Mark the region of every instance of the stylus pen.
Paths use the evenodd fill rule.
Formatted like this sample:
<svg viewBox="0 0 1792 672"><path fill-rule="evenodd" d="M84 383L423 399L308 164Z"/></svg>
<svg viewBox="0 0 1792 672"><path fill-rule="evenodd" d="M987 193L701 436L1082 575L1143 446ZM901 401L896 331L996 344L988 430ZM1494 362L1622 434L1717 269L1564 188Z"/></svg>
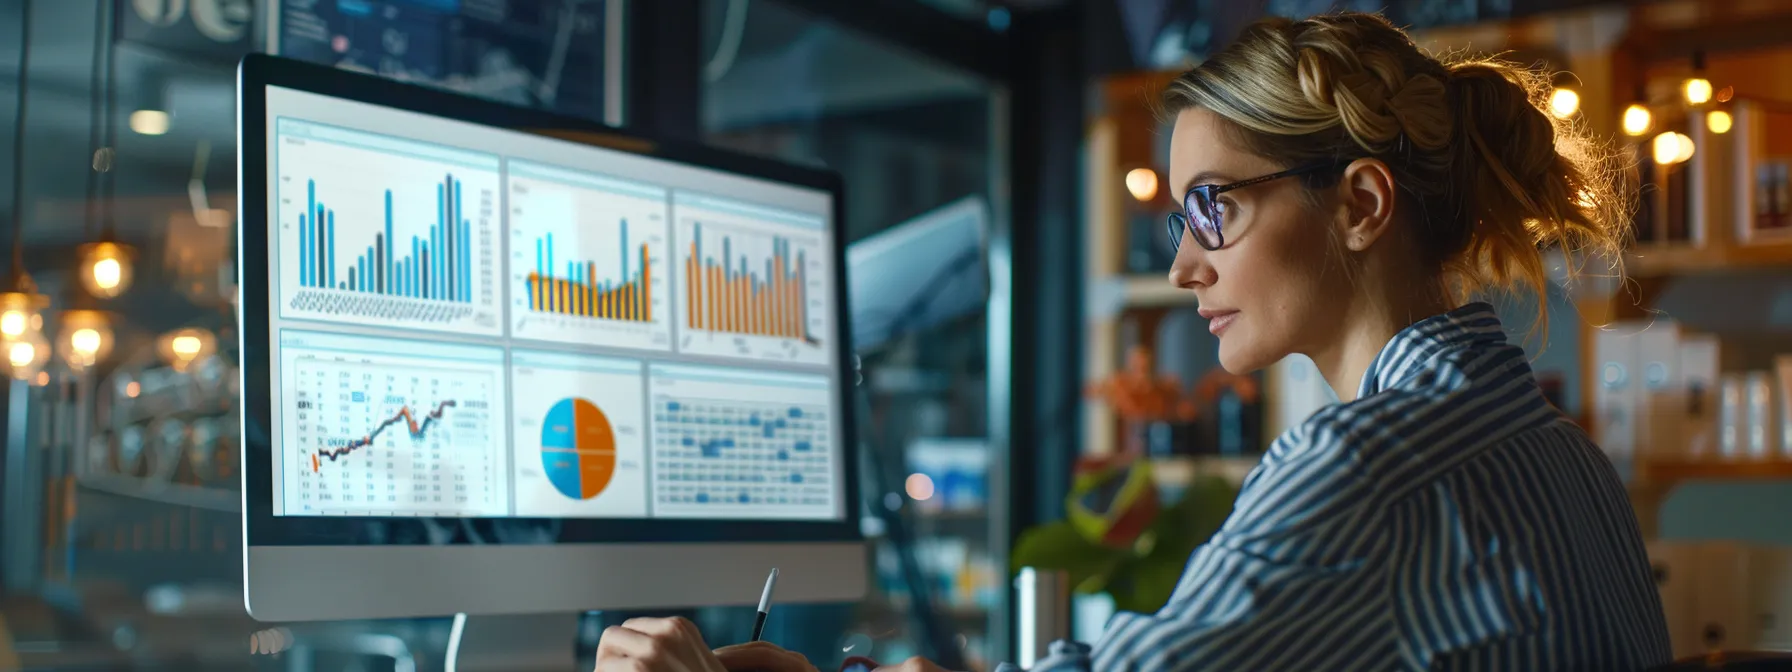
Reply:
<svg viewBox="0 0 1792 672"><path fill-rule="evenodd" d="M750 641L760 641L763 630L767 617L773 592L778 576L778 568L773 568L767 578L757 610L756 619L753 627Z"/></svg>

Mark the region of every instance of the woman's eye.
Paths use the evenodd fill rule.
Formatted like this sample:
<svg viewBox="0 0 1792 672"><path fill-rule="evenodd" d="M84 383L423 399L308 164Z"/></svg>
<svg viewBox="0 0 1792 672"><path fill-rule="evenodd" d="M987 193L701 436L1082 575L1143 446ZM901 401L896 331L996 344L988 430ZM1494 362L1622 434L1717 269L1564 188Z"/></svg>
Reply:
<svg viewBox="0 0 1792 672"><path fill-rule="evenodd" d="M1214 215L1216 220L1220 223L1224 222L1233 206L1228 199L1220 199L1214 202Z"/></svg>

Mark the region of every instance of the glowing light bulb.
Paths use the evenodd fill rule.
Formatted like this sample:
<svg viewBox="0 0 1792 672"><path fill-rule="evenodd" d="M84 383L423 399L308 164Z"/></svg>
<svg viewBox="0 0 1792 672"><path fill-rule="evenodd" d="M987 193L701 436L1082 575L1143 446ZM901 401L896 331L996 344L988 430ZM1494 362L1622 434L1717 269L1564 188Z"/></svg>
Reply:
<svg viewBox="0 0 1792 672"><path fill-rule="evenodd" d="M83 328L75 332L70 339L75 351L83 353L90 354L97 351L101 344L101 337L96 330L89 328Z"/></svg>
<svg viewBox="0 0 1792 672"><path fill-rule="evenodd" d="M113 334L109 319L104 312L84 309L73 309L62 312L57 347L60 356L70 369L78 372L83 371L106 358L111 353Z"/></svg>
<svg viewBox="0 0 1792 672"><path fill-rule="evenodd" d="M1630 136L1640 136L1647 133L1652 123L1651 113L1648 108L1639 103L1630 105L1624 112L1622 123L1624 131Z"/></svg>
<svg viewBox="0 0 1792 672"><path fill-rule="evenodd" d="M1706 79L1699 77L1694 77L1685 81L1683 85L1683 93L1687 102L1693 105L1701 105L1711 100L1713 92L1711 83Z"/></svg>
<svg viewBox="0 0 1792 672"><path fill-rule="evenodd" d="M201 342L197 337L186 335L174 338L171 342L171 348L173 352L185 358L190 358L198 354L201 348Z"/></svg>
<svg viewBox="0 0 1792 672"><path fill-rule="evenodd" d="M1734 122L1733 117L1727 112L1720 110L1709 112L1706 118L1707 126L1710 131L1715 134L1722 134L1726 133L1732 129Z"/></svg>
<svg viewBox="0 0 1792 672"><path fill-rule="evenodd" d="M166 111L149 109L135 110L129 115L128 124L132 131L143 135L158 136L167 133L170 128L170 116Z"/></svg>
<svg viewBox="0 0 1792 672"><path fill-rule="evenodd" d="M0 335L8 339L17 337L24 333L29 320L24 310L7 310L0 314Z"/></svg>
<svg viewBox="0 0 1792 672"><path fill-rule="evenodd" d="M8 348L9 364L15 368L27 367L34 361L36 356L35 347L31 342L19 341L10 344Z"/></svg>
<svg viewBox="0 0 1792 672"><path fill-rule="evenodd" d="M1658 165L1669 165L1679 163L1691 158L1695 149L1694 145L1690 137L1672 131L1661 133L1655 137L1652 143L1652 150L1653 158Z"/></svg>
<svg viewBox="0 0 1792 672"><path fill-rule="evenodd" d="M114 298L128 290L132 281L131 253L128 248L113 242L100 242L86 246L83 263L83 271L80 275L84 287L94 296L104 298Z"/></svg>
<svg viewBox="0 0 1792 672"><path fill-rule="evenodd" d="M1559 119L1567 119L1571 117L1579 110L1580 98L1577 92L1568 88L1557 88L1553 91L1550 101L1550 106L1552 114Z"/></svg>
<svg viewBox="0 0 1792 672"><path fill-rule="evenodd" d="M1126 186L1134 198L1142 202L1150 201L1156 196L1158 188L1158 179L1154 170L1147 168L1137 168L1128 172L1125 178Z"/></svg>

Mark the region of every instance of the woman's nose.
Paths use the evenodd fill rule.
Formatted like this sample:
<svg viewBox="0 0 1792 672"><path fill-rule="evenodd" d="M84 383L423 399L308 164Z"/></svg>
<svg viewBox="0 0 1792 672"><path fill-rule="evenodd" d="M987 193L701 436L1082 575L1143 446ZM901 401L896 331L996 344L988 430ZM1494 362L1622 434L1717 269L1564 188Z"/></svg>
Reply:
<svg viewBox="0 0 1792 672"><path fill-rule="evenodd" d="M1187 289L1210 286L1217 277L1207 257L1208 251L1202 248L1185 228L1182 239L1168 275L1169 282L1176 287Z"/></svg>

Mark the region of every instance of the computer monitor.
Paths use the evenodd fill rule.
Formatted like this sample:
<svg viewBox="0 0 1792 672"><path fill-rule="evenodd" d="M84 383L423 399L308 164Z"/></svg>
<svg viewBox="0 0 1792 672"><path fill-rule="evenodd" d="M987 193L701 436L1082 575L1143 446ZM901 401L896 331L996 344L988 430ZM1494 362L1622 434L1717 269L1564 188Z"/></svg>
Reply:
<svg viewBox="0 0 1792 672"><path fill-rule="evenodd" d="M278 58L251 55L240 64L238 85L245 600L253 617L278 621L458 614L514 614L754 603L774 565L780 602L857 600L865 591L867 570L857 488L839 179L833 173L628 133L598 124Z"/></svg>

